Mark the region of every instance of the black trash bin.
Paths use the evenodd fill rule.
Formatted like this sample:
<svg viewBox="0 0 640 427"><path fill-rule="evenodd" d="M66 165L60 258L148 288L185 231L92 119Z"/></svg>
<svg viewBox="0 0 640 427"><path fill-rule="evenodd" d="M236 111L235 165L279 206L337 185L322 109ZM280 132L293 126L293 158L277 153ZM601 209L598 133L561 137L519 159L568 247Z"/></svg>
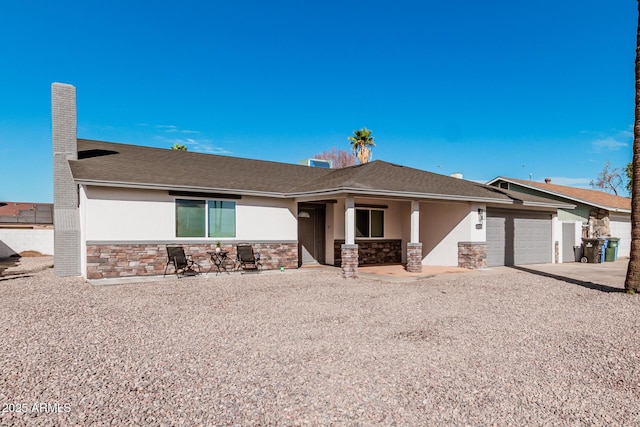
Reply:
<svg viewBox="0 0 640 427"><path fill-rule="evenodd" d="M601 262L603 246L604 246L604 240L596 238L583 238L582 241L583 257L581 258L581 262L586 263L599 263Z"/></svg>
<svg viewBox="0 0 640 427"><path fill-rule="evenodd" d="M575 262L581 262L581 260L583 256L583 250L582 246L574 246L573 248L574 250Z"/></svg>

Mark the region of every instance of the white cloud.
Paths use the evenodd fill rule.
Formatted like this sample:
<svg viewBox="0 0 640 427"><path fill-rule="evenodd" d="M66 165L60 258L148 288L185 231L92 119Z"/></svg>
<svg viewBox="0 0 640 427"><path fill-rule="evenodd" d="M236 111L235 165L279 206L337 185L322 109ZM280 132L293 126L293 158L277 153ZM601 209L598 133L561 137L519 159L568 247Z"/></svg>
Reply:
<svg viewBox="0 0 640 427"><path fill-rule="evenodd" d="M581 178L559 177L550 177L551 181L551 184L554 184L568 186L584 188L590 188L590 183L592 180L592 178ZM540 182L544 182L542 179Z"/></svg>
<svg viewBox="0 0 640 427"><path fill-rule="evenodd" d="M634 134L633 130L625 130L620 132L621 136L623 136L629 139L633 139L634 135Z"/></svg>
<svg viewBox="0 0 640 427"><path fill-rule="evenodd" d="M630 146L633 140L632 126L630 128L623 130L612 129L609 133L593 133L595 138L591 143L594 152L598 153L610 151L616 151Z"/></svg>
<svg viewBox="0 0 640 427"><path fill-rule="evenodd" d="M200 143L195 145L194 146L194 152L197 152L211 154L228 155L233 153L221 147L218 147L214 145L208 144L204 144Z"/></svg>
<svg viewBox="0 0 640 427"><path fill-rule="evenodd" d="M191 137L186 135L197 135L202 133L196 130L181 129L174 125L155 125L154 128L162 132L154 138L159 141L162 146L170 147L176 144L186 146L190 152L225 155L233 153L232 152L224 148L218 146L208 139ZM180 134L185 135L184 137L180 136Z"/></svg>
<svg viewBox="0 0 640 427"><path fill-rule="evenodd" d="M194 134L198 134L201 132L200 131L184 129L179 129L177 126L173 125L157 125L156 128L170 133Z"/></svg>
<svg viewBox="0 0 640 427"><path fill-rule="evenodd" d="M627 142L620 140L623 138L615 138L610 136L602 139L593 140L592 145L596 152L609 151L616 151L622 148L630 146Z"/></svg>
<svg viewBox="0 0 640 427"><path fill-rule="evenodd" d="M170 145L178 144L187 146L188 150L192 152L212 154L231 154L231 152L221 147L219 147L212 143L212 141L204 139L202 140L198 140L191 138L178 138L168 139L163 138L163 140L167 142Z"/></svg>

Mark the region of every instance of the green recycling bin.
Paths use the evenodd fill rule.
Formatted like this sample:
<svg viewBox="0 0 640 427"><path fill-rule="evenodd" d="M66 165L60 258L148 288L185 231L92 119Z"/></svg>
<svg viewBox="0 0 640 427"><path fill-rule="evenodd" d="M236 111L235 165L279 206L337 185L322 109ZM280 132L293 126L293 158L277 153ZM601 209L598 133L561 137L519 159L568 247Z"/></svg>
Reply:
<svg viewBox="0 0 640 427"><path fill-rule="evenodd" d="M621 239L614 237L609 237L608 240L608 248L614 249L614 257L612 261L618 260L617 259L618 254L619 240Z"/></svg>
<svg viewBox="0 0 640 427"><path fill-rule="evenodd" d="M616 260L615 252L616 250L615 248L611 248L607 247L605 250L605 262L611 262Z"/></svg>

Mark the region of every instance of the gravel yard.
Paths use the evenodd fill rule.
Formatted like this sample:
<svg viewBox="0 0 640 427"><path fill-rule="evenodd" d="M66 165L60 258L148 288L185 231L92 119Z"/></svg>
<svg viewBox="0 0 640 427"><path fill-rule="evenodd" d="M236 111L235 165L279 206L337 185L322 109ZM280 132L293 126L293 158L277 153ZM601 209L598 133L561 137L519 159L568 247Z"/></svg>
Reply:
<svg viewBox="0 0 640 427"><path fill-rule="evenodd" d="M250 275L225 275L110 286L93 286L78 278L57 278L46 268L28 275L0 277L2 304L0 312L0 425L388 425L525 426L640 425L640 343L639 332L640 296L597 290L517 270L491 275L445 276L404 283L365 279L344 281L336 269L314 269Z"/></svg>

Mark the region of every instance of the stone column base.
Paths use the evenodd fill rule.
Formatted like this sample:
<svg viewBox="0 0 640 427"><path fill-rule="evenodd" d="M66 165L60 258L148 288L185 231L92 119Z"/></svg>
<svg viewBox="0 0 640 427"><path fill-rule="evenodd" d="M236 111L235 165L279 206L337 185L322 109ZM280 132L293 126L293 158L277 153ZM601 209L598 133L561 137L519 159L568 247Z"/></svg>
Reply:
<svg viewBox="0 0 640 427"><path fill-rule="evenodd" d="M482 269L487 267L487 263L486 259L487 255L487 248L485 242L458 242L458 266L463 268L474 269Z"/></svg>
<svg viewBox="0 0 640 427"><path fill-rule="evenodd" d="M407 244L407 255L406 270L407 272L418 273L422 272L422 243L417 243L411 242Z"/></svg>
<svg viewBox="0 0 640 427"><path fill-rule="evenodd" d="M356 244L351 245L347 244L341 244L341 265L344 278L358 278L358 245Z"/></svg>

